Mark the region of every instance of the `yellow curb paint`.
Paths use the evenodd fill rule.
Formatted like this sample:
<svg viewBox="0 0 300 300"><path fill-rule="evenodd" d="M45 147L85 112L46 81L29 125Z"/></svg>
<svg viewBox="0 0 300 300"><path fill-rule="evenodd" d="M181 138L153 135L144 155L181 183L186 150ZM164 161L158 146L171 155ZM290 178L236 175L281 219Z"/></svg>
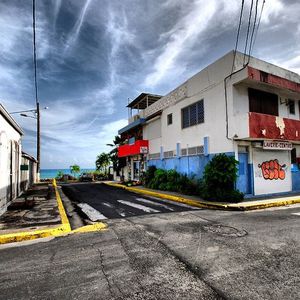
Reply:
<svg viewBox="0 0 300 300"><path fill-rule="evenodd" d="M65 225L61 225L51 228L47 228L45 229L28 231L15 233L10 234L0 235L0 244L10 243L14 242L18 242L40 238L42 238L52 236L60 236L68 233L68 228L65 227Z"/></svg>
<svg viewBox="0 0 300 300"><path fill-rule="evenodd" d="M60 195L57 188L56 179L53 180L53 185L55 189L56 198L61 219L61 225L56 226L52 226L48 228L29 231L20 232L8 234L0 235L0 244L10 243L13 242L17 242L52 236L57 236L64 235L71 232L71 227L69 222L65 211L63 205Z"/></svg>
<svg viewBox="0 0 300 300"><path fill-rule="evenodd" d="M128 187L117 183L108 182L104 184L120 188L140 194L149 195L160 198L174 201L179 202L193 206L203 208L213 209L234 210L239 210L243 211L261 209L296 204L300 203L300 196L289 196L289 197L266 200L255 201L251 201L243 203L225 203L207 202L203 202L176 196L152 191L145 189L141 189L132 187Z"/></svg>
<svg viewBox="0 0 300 300"><path fill-rule="evenodd" d="M74 233L85 233L99 231L103 230L107 228L107 225L104 223L100 222L80 227L76 229L71 231L72 235Z"/></svg>
<svg viewBox="0 0 300 300"><path fill-rule="evenodd" d="M71 227L67 216L65 210L59 193L58 190L57 186L56 181L57 180L53 179L53 185L55 189L56 198L58 205L58 207L61 219L62 224L70 231L71 231Z"/></svg>

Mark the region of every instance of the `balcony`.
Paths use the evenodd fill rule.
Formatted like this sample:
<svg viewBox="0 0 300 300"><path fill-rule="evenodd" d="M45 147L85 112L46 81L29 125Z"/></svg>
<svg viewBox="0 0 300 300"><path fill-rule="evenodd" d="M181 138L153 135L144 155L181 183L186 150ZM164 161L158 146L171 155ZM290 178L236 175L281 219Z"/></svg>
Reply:
<svg viewBox="0 0 300 300"><path fill-rule="evenodd" d="M291 119L284 118L276 116L251 112L249 114L249 137L252 139L262 139L283 140L296 141L300 141L300 121Z"/></svg>
<svg viewBox="0 0 300 300"><path fill-rule="evenodd" d="M123 145L118 147L118 157L124 157L142 154L148 154L149 142L148 140L138 140L134 142L136 143Z"/></svg>

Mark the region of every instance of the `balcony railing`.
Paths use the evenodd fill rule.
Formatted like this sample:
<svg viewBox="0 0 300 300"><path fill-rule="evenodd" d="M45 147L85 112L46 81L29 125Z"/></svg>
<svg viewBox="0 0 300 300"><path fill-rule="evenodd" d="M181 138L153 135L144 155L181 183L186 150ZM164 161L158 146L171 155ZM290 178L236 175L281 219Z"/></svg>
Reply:
<svg viewBox="0 0 300 300"><path fill-rule="evenodd" d="M262 139L285 140L296 141L300 141L300 121L271 115L249 112L249 138Z"/></svg>
<svg viewBox="0 0 300 300"><path fill-rule="evenodd" d="M124 157L142 154L148 154L149 142L148 140L136 140L134 144L130 144L122 145L118 147L118 157Z"/></svg>

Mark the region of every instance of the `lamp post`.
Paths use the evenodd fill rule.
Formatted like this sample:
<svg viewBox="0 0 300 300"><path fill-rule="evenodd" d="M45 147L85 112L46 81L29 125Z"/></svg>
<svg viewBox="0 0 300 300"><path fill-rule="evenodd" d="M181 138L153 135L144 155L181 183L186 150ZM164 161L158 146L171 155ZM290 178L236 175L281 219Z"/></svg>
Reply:
<svg viewBox="0 0 300 300"><path fill-rule="evenodd" d="M41 180L40 179L40 136L41 138L40 129L40 111L39 102L37 102L37 104L36 109L33 109L21 111L12 112L9 114L20 114L20 116L25 117L32 118L37 120L37 181ZM34 114L33 116L27 114L25 113L30 112ZM48 107L44 107L43 109L48 109Z"/></svg>

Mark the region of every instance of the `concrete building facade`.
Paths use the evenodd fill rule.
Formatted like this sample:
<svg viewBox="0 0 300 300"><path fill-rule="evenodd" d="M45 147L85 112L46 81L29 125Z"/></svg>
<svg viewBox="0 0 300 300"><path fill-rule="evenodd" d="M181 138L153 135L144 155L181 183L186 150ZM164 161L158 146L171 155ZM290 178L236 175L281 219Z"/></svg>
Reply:
<svg viewBox="0 0 300 300"><path fill-rule="evenodd" d="M21 146L21 139L23 132L19 125L17 124L4 107L0 103L0 215L6 211L7 207L11 201L17 197L21 192L20 182Z"/></svg>
<svg viewBox="0 0 300 300"><path fill-rule="evenodd" d="M119 157L126 157L128 163L125 171L125 178L138 179L140 173L148 166L153 165L165 169L175 169L180 172L195 176L200 178L208 161L216 154L223 153L234 156L239 162L238 180L236 184L237 188L245 194L254 195L270 194L300 190L300 172L298 166L300 159L300 75L258 59L252 57L248 60L242 53L236 53L235 61L233 66L234 54L233 50L207 67L165 96L156 97L155 101L147 102L140 96L133 101L134 105L128 105L130 109L138 109L138 114L130 118L128 126L119 131L127 145L119 146ZM131 152L130 147L135 147L135 151ZM150 95L144 93L144 98ZM122 151L127 147L127 151Z"/></svg>

